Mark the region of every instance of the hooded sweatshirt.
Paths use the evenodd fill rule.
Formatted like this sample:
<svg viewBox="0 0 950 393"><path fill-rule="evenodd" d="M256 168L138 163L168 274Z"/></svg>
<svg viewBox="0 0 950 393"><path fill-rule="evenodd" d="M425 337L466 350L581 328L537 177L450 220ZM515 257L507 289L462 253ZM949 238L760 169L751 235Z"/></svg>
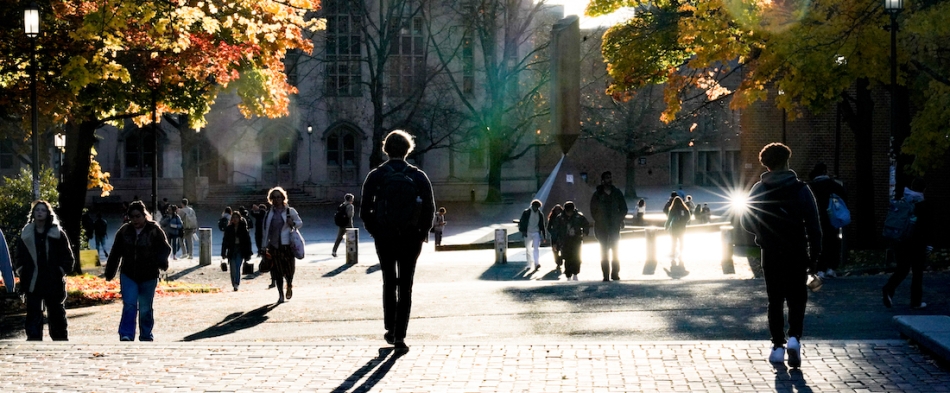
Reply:
<svg viewBox="0 0 950 393"><path fill-rule="evenodd" d="M750 210L740 219L745 230L755 235L756 244L765 249L794 253L806 253L813 260L817 259L822 250L820 221L815 199L809 188L799 180L796 173L791 170L769 171L761 175L761 180L751 188L749 203Z"/></svg>

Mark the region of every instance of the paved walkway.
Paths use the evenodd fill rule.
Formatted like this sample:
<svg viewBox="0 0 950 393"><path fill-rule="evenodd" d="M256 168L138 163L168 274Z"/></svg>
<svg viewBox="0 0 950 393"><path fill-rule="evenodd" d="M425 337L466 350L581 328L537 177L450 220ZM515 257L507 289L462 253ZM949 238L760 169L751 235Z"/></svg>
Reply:
<svg viewBox="0 0 950 393"><path fill-rule="evenodd" d="M0 391L171 392L175 391L384 392L635 392L943 392L950 391L950 374L903 341L844 341L804 343L805 364L798 370L765 362L767 350L760 341L715 341L711 342L640 342L526 345L478 344L460 345L416 344L404 355L370 344L325 345L321 344L257 344L235 343L207 344L124 343L88 345L45 343L0 343L0 363L3 369Z"/></svg>

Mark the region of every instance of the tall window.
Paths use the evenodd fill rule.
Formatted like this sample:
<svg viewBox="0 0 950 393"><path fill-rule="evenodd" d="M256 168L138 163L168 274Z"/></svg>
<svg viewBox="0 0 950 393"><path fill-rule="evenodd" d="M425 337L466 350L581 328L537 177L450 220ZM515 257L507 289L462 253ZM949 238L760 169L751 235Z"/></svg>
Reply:
<svg viewBox="0 0 950 393"><path fill-rule="evenodd" d="M397 35L393 38L388 65L389 89L390 94L396 96L408 96L423 85L425 80L425 53L424 24L423 17L417 12L415 16L408 16L401 19ZM402 14L413 15L412 10L407 10Z"/></svg>
<svg viewBox="0 0 950 393"><path fill-rule="evenodd" d="M360 0L326 0L323 4L327 14L326 55L326 66L325 93L330 96L360 96L361 75L360 48L361 39L360 22L355 10L359 7L355 2Z"/></svg>
<svg viewBox="0 0 950 393"><path fill-rule="evenodd" d="M359 135L356 131L348 127L339 127L328 133L326 137L327 163L328 177L331 183L353 183L359 181L358 164L358 158L359 154L358 147Z"/></svg>
<svg viewBox="0 0 950 393"><path fill-rule="evenodd" d="M469 21L464 33L462 45L462 61L463 65L462 82L462 90L464 94L470 95L474 93L474 55L473 28L469 26L473 22ZM463 9L464 15L475 15L474 6L470 1L463 1L462 5Z"/></svg>
<svg viewBox="0 0 950 393"><path fill-rule="evenodd" d="M125 174L129 177L150 177L155 153L155 139L150 128L140 128L132 131L127 134L125 140Z"/></svg>

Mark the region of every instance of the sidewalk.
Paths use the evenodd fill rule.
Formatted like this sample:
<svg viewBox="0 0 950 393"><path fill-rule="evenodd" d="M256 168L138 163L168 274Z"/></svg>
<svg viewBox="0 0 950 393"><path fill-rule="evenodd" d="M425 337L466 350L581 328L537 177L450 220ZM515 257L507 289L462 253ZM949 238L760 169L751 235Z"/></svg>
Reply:
<svg viewBox="0 0 950 393"><path fill-rule="evenodd" d="M176 391L343 392L774 392L950 392L950 375L904 341L805 342L803 368L790 370L783 365L775 366L765 361L767 348L757 341L634 342L530 345L481 343L460 345L414 344L406 354L396 354L389 347L360 343L334 345L299 343L287 344L217 343L213 344L121 343L98 345L0 343L0 360L5 378L0 379L0 391L172 392Z"/></svg>

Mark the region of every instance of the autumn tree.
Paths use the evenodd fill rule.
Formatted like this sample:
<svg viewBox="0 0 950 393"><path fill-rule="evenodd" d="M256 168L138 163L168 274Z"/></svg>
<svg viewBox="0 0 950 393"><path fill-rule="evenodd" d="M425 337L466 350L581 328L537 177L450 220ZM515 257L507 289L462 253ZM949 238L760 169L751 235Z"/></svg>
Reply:
<svg viewBox="0 0 950 393"><path fill-rule="evenodd" d="M109 0L41 2L41 34L36 40L40 74L38 80L40 113L55 123L63 124L67 138L64 182L59 185L61 216L73 245L78 245L80 217L89 183L90 154L95 138L95 130L107 123L130 119L141 125L160 119L164 113L185 113L191 126L200 126L217 94L224 89L233 89L242 100L241 110L244 115L280 116L287 113L288 95L295 91L286 82L282 60L287 50L310 50L311 44L301 33L315 26L305 15L318 7L315 0L275 1L271 0L126 2ZM23 39L19 31L3 30L0 36L0 68L0 90L5 110L22 116L28 106L26 63L30 52L30 42ZM0 0L3 20L7 26L19 25L22 17L20 1ZM212 75L218 84L209 86Z"/></svg>
<svg viewBox="0 0 950 393"><path fill-rule="evenodd" d="M743 108L755 101L765 99L768 89L780 89L785 93L776 100L794 118L807 110L820 111L837 106L854 135L858 195L874 195L871 155L871 89L889 85L889 33L881 27L890 24L882 2L873 0L847 0L767 2L721 0L705 1L643 1L593 0L588 7L589 14L600 14L624 5L640 6L635 18L614 27L605 35L603 50L613 82L607 91L623 99L645 85L664 84L666 101L665 122L677 118L689 88L714 92L702 100L729 94L731 108ZM914 3L899 16L899 22L908 32L898 35L899 86L889 86L892 98L905 105L894 118L898 130L894 141L899 147L911 123L912 132L902 151L916 156L912 166L919 174L939 161L948 145L945 141L946 122L941 123L942 110L920 104L909 106L911 102L928 103L946 100L946 28L939 15L946 15L948 1ZM873 217L875 202L873 198L858 198L854 209L859 241L872 241L876 236ZM741 71L742 81L736 88L723 91L722 80ZM898 179L898 191L905 180L901 175Z"/></svg>

